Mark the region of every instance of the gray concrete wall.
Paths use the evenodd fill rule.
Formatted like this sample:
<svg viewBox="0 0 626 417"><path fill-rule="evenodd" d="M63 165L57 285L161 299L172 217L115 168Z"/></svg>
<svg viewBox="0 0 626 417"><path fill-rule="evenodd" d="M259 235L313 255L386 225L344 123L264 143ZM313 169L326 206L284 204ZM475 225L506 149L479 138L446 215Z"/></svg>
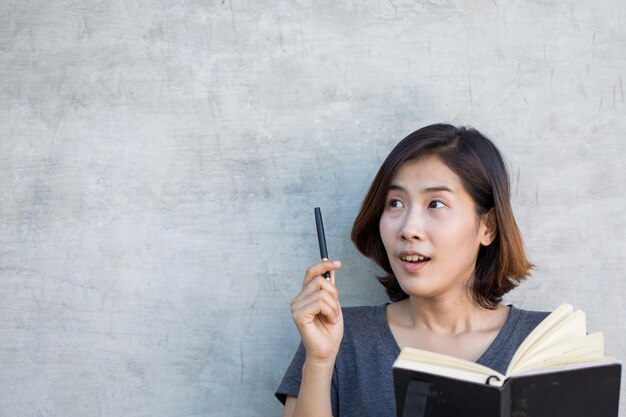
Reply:
<svg viewBox="0 0 626 417"><path fill-rule="evenodd" d="M254 1L248 0L4 1L0 8L0 416L277 416L282 409L272 396L299 338L289 316L289 300L298 291L304 267L317 259L312 207L323 207L331 254L345 263L338 280L344 306L381 303L385 298L374 277L377 269L356 254L349 240L350 226L363 195L381 161L397 141L420 126L439 121L475 125L495 139L511 165L514 206L530 255L538 266L533 278L509 296L508 301L529 309L550 309L565 301L587 310L590 330L605 330L608 353L626 359L625 325L626 139L626 4L621 0L544 1L468 0Z"/></svg>

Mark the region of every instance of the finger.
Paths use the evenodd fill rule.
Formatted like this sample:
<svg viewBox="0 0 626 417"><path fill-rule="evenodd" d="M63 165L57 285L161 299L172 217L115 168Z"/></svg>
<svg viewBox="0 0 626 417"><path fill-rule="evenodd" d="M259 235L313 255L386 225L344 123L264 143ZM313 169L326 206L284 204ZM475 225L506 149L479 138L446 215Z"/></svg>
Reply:
<svg viewBox="0 0 626 417"><path fill-rule="evenodd" d="M331 308L334 316L338 316L340 312L338 301L327 292L323 290L320 290L316 292L294 300L292 304L292 313L294 317L314 316L321 313L319 306L324 304Z"/></svg>
<svg viewBox="0 0 626 417"><path fill-rule="evenodd" d="M336 285L335 276L335 271L333 270L331 271L330 272L330 283L334 284L332 285L334 286Z"/></svg>
<svg viewBox="0 0 626 417"><path fill-rule="evenodd" d="M308 303L301 306L301 312L308 311L311 317L321 316L320 315L330 322L334 324L338 323L339 311L328 303L330 302L336 306L336 302L323 299L313 299Z"/></svg>
<svg viewBox="0 0 626 417"><path fill-rule="evenodd" d="M316 276L322 275L326 272L335 270L341 267L341 262L337 260L333 261L327 260L322 260L317 263L308 267L306 271L304 278L304 284L308 283L312 279Z"/></svg>
<svg viewBox="0 0 626 417"><path fill-rule="evenodd" d="M339 295L337 287L330 281L318 275L309 282L302 287L301 293L305 294L309 294L315 292L319 290L324 290L330 293L335 299L339 299Z"/></svg>
<svg viewBox="0 0 626 417"><path fill-rule="evenodd" d="M307 282L314 277L318 275L323 275L327 272L333 271L341 267L341 262L337 260L332 261L330 260L320 260L320 261L312 265L307 268L304 279L306 283Z"/></svg>

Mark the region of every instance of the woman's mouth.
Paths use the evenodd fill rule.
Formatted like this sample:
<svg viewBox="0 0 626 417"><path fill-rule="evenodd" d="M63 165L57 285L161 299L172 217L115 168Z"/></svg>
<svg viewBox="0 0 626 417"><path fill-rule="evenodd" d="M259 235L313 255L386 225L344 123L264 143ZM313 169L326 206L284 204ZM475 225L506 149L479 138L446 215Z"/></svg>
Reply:
<svg viewBox="0 0 626 417"><path fill-rule="evenodd" d="M424 262L431 259L427 257L419 255L407 255L405 256L401 256L400 259L404 261L413 263L420 262Z"/></svg>
<svg viewBox="0 0 626 417"><path fill-rule="evenodd" d="M399 257L400 260L403 267L407 273L415 273L422 269L429 262L431 258L421 255L416 255L403 255Z"/></svg>

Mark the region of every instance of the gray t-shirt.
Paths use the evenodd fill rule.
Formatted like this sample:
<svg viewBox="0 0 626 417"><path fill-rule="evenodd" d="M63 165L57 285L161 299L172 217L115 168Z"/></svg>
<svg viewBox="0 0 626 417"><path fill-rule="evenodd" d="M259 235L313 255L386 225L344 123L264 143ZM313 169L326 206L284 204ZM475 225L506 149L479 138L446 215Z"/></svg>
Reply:
<svg viewBox="0 0 626 417"><path fill-rule="evenodd" d="M392 364L400 353L400 349L393 336L386 319L386 304L378 306L356 307L344 308L344 334L334 368L331 391L332 412L335 417L358 416L395 417L395 398L392 374ZM516 349L534 328L546 317L548 313L525 311L511 306L507 320L494 341L476 362L504 374ZM275 394L278 399L284 403L287 396L298 396L302 369L306 353L301 342L299 347Z"/></svg>

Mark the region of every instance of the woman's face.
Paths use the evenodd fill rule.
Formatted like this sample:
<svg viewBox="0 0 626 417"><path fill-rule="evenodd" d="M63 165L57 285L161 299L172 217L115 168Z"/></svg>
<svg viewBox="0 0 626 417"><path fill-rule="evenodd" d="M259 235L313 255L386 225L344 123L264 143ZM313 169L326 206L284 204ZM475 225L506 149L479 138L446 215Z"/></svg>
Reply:
<svg viewBox="0 0 626 417"><path fill-rule="evenodd" d="M432 156L408 162L401 166L391 183L384 210L379 223L380 234L394 274L403 290L411 296L434 299L445 299L467 295L470 282L474 275L479 246L491 243L492 237L485 223L486 215L479 219L473 200L463 187L459 177L436 156Z"/></svg>

